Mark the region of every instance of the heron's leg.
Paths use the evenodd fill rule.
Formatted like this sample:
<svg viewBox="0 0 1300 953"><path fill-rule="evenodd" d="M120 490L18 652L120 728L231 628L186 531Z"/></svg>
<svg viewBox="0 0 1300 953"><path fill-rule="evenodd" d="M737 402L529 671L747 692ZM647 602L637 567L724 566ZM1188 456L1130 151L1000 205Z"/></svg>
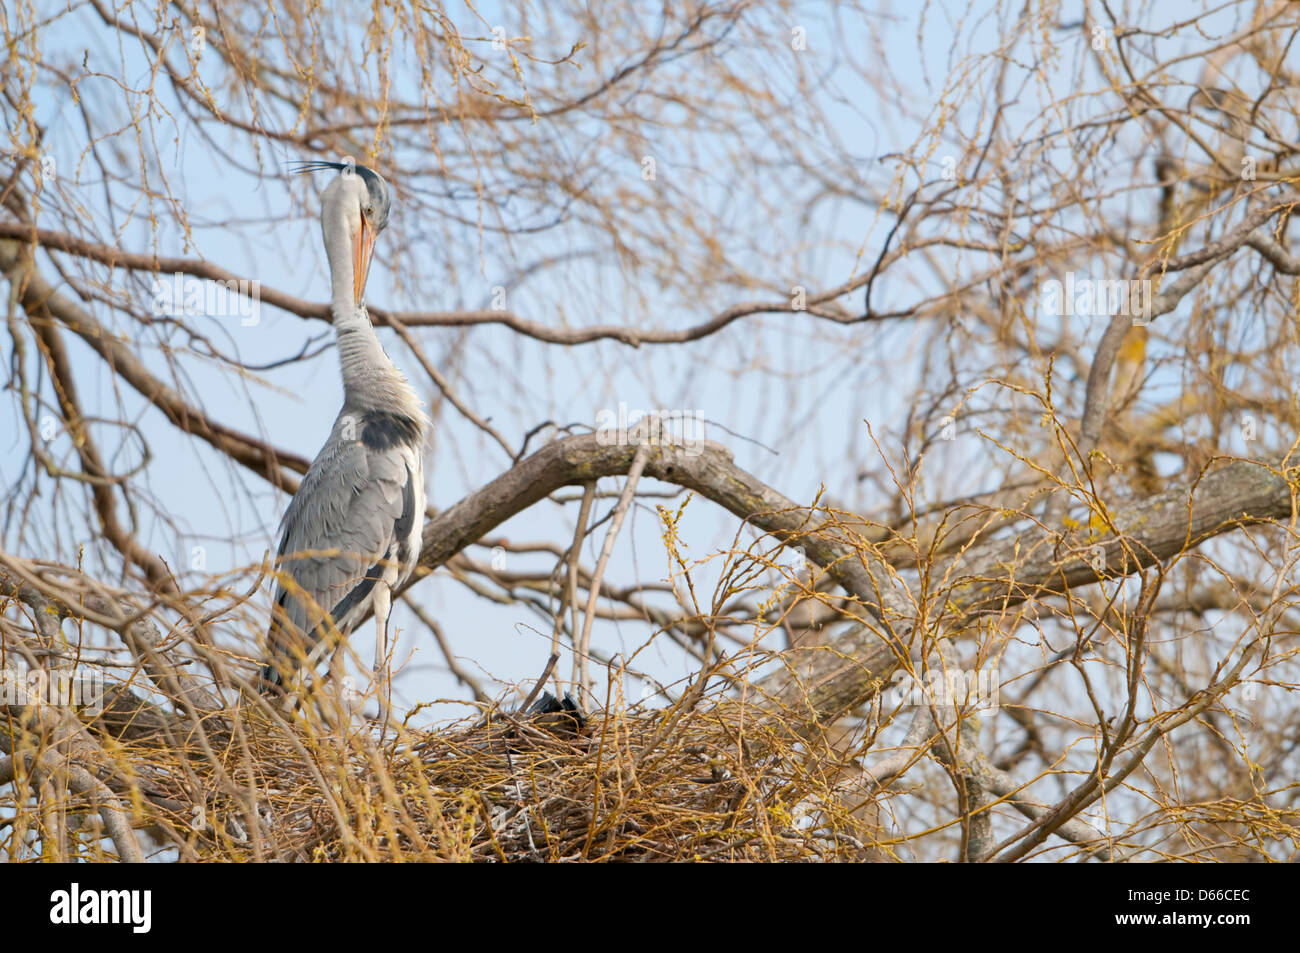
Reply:
<svg viewBox="0 0 1300 953"><path fill-rule="evenodd" d="M346 674L346 659L345 644L340 640L336 640L329 654L328 680L326 684L325 693L330 699L334 707L334 719L336 723L331 726L336 730L345 732L353 716L352 700L349 696L349 681Z"/></svg>
<svg viewBox="0 0 1300 953"><path fill-rule="evenodd" d="M382 742L388 724L391 686L390 681L388 626L391 607L391 591L383 581L377 583L374 589L373 610L376 626L376 640L374 672L376 678Z"/></svg>
<svg viewBox="0 0 1300 953"><path fill-rule="evenodd" d="M346 654L344 651L344 645L341 641L333 650L330 654L329 670L329 677L331 681L335 681L341 683L346 674Z"/></svg>
<svg viewBox="0 0 1300 953"><path fill-rule="evenodd" d="M345 691L345 642L335 626L323 622L319 637L312 646L303 665L303 678L310 680L309 692L314 698L315 709L325 724L333 731L345 733L349 725L352 713ZM327 657L329 661L327 677L322 677L317 670L322 660Z"/></svg>

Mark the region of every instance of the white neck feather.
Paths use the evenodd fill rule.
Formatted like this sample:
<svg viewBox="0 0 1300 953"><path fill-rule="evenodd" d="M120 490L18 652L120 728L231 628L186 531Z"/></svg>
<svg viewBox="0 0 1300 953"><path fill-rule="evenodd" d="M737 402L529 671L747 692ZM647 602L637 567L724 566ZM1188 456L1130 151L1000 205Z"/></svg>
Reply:
<svg viewBox="0 0 1300 953"><path fill-rule="evenodd" d="M424 427L427 421L422 402L403 374L396 368L383 349L364 307L356 305L353 299L353 266L349 235L352 227L345 210L346 195L343 190L326 189L322 223L331 278L331 309L337 337L345 395L345 406L357 410L382 410L402 414Z"/></svg>

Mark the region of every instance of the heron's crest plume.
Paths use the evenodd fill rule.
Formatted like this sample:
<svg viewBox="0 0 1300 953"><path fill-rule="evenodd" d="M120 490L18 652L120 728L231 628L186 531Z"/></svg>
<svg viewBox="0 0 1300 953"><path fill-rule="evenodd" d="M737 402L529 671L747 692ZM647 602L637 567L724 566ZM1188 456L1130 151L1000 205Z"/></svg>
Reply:
<svg viewBox="0 0 1300 953"><path fill-rule="evenodd" d="M337 171L341 173L353 172L359 176L376 207L382 211L381 221L386 223L388 211L392 203L392 191L386 180L375 171L354 161L303 160L290 163L290 172L301 174L323 171Z"/></svg>

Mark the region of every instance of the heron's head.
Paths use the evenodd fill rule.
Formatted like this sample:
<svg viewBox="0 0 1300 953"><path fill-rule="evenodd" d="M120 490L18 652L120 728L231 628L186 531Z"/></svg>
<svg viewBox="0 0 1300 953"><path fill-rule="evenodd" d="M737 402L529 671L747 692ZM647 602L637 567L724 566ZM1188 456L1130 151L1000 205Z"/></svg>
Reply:
<svg viewBox="0 0 1300 953"><path fill-rule="evenodd" d="M327 251L331 258L331 266L336 267L335 254L345 249L351 264L353 304L359 306L362 301L375 241L378 234L387 224L391 207L391 190L385 179L373 170L349 160L342 162L317 161L300 163L297 171L337 170L339 174L327 187L322 196L322 228Z"/></svg>

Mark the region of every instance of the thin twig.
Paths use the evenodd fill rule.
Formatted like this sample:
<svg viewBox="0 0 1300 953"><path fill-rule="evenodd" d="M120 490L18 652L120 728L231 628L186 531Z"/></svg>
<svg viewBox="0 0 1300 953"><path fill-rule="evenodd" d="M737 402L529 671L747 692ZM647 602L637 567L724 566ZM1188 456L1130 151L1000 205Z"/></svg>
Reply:
<svg viewBox="0 0 1300 953"><path fill-rule="evenodd" d="M559 656L559 638L563 623L566 607L572 611L573 617L572 632L577 634L577 584L578 568L581 552L581 544L587 533L587 524L595 495L595 480L585 484L583 496L567 561L567 578L560 605L556 614L552 637L552 654ZM557 695L561 691L557 674L555 680Z"/></svg>
<svg viewBox="0 0 1300 953"><path fill-rule="evenodd" d="M574 656L574 686L580 691L591 691L587 664L591 630L600 588L600 583L617 536L635 493L636 487L648 457L648 447L644 443L639 445L628 473L623 492L615 508L611 526L606 535L598 561L593 572L581 634Z"/></svg>

